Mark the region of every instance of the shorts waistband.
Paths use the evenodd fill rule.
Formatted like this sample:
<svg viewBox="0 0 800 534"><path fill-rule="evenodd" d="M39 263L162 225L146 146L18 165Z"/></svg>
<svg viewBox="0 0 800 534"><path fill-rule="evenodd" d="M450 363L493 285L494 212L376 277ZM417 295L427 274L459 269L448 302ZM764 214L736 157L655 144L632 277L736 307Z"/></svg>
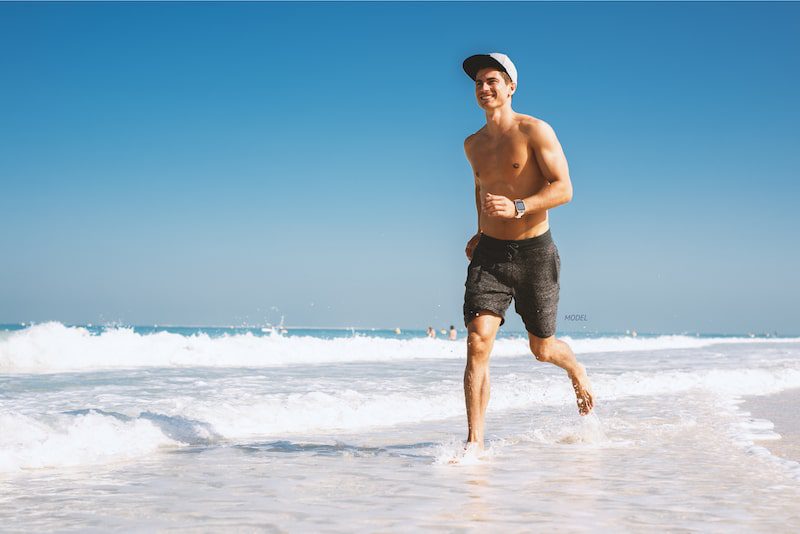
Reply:
<svg viewBox="0 0 800 534"><path fill-rule="evenodd" d="M484 247L495 250L508 249L526 250L543 247L553 242L550 228L546 232L535 237L519 240L505 240L492 237L482 233L479 241L478 246Z"/></svg>

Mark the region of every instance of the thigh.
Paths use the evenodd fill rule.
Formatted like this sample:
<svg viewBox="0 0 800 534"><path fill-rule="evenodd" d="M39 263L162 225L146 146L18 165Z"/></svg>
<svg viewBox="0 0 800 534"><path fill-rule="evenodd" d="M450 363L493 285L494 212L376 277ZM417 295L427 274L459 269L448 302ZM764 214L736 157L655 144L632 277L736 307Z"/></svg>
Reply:
<svg viewBox="0 0 800 534"><path fill-rule="evenodd" d="M536 250L522 256L522 260L516 271L515 290L515 309L522 318L528 332L539 338L547 338L555 335L560 286L560 258L556 247L554 243L540 250Z"/></svg>
<svg viewBox="0 0 800 534"><path fill-rule="evenodd" d="M467 326L482 312L490 312L499 318L499 326L505 322L504 315L510 304L513 294L513 290L506 280L501 271L502 265L473 259L469 266L465 288L464 307L463 305L464 322Z"/></svg>

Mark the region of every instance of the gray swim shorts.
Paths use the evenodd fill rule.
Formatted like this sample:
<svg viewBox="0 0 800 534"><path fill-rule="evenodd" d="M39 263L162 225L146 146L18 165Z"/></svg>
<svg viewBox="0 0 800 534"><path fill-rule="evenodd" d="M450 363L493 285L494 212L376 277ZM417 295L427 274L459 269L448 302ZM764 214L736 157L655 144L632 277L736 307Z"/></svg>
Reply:
<svg viewBox="0 0 800 534"><path fill-rule="evenodd" d="M468 268L463 310L465 326L482 310L492 311L501 317L501 326L505 321L504 315L513 297L516 312L522 317L526 330L537 337L544 338L554 335L556 330L557 307L559 298L560 258L549 229L544 234L524 240L501 240L482 234Z"/></svg>

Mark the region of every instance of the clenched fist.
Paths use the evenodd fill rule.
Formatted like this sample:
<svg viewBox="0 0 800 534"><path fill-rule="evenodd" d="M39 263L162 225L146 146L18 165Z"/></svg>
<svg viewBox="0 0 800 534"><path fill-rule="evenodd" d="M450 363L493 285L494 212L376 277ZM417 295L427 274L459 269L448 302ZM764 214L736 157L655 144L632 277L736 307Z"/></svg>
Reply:
<svg viewBox="0 0 800 534"><path fill-rule="evenodd" d="M508 218L516 218L516 211L514 203L511 199L500 195L493 195L487 192L482 204L482 212L491 217Z"/></svg>

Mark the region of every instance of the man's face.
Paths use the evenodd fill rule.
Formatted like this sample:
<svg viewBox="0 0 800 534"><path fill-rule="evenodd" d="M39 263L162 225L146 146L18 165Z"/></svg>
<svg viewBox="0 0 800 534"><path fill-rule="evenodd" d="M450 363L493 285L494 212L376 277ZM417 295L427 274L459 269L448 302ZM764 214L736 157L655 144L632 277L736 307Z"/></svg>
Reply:
<svg viewBox="0 0 800 534"><path fill-rule="evenodd" d="M509 100L515 89L515 83L507 85L501 71L494 67L488 67L478 71L475 83L476 98L480 107L486 110L501 107Z"/></svg>

